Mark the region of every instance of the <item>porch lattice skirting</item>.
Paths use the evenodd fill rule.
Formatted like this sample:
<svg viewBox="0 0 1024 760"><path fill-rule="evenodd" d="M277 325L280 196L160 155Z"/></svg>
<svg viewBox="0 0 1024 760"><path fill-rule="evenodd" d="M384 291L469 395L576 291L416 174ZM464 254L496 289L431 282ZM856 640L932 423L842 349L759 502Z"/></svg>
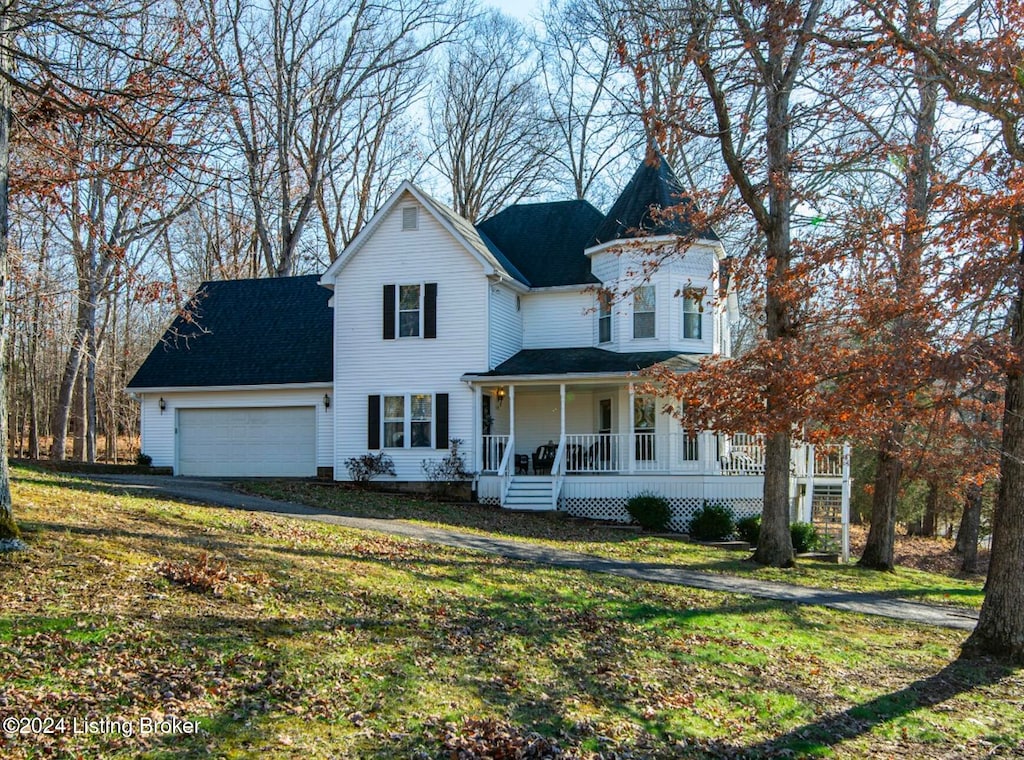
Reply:
<svg viewBox="0 0 1024 760"><path fill-rule="evenodd" d="M756 498L717 499L707 500L692 498L676 498L668 497L672 515L669 524L671 531L686 532L690 522L699 510L707 503L722 504L731 509L736 519L761 514L764 500ZM592 498L562 498L559 508L571 515L591 519L618 522L629 524L632 520L626 508L628 497L605 497L596 499Z"/></svg>

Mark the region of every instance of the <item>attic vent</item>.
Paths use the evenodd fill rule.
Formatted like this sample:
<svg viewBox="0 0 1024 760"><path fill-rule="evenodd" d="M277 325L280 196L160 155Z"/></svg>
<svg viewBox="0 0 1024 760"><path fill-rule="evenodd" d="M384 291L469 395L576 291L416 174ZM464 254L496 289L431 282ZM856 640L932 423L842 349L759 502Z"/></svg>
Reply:
<svg viewBox="0 0 1024 760"><path fill-rule="evenodd" d="M402 208L402 230L405 231L418 229L418 207L414 206L410 206Z"/></svg>

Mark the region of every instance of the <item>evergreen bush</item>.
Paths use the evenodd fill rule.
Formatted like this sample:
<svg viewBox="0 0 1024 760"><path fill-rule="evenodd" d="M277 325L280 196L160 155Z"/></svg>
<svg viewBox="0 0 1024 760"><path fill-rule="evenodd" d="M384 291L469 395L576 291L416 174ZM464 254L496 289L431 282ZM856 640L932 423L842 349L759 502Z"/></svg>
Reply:
<svg viewBox="0 0 1024 760"><path fill-rule="evenodd" d="M691 538L702 541L720 541L728 537L733 533L735 526L733 514L730 508L722 504L705 504L696 514L689 524L689 534Z"/></svg>

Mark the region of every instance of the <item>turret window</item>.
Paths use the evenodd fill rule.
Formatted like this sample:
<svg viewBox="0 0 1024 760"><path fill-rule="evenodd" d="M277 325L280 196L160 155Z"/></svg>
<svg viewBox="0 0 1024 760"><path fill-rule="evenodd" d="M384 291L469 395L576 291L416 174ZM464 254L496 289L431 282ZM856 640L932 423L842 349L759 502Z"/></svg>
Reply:
<svg viewBox="0 0 1024 760"><path fill-rule="evenodd" d="M634 291L633 304L633 339L650 338L655 338L655 286L640 286Z"/></svg>

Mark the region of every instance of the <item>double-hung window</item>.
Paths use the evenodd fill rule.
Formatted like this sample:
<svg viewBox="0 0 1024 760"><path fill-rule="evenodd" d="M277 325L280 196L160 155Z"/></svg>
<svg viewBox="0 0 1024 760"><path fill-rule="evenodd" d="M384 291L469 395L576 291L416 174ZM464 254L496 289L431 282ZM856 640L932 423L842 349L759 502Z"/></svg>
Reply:
<svg viewBox="0 0 1024 760"><path fill-rule="evenodd" d="M420 333L421 313L421 285L400 285L399 289L398 312L399 337L418 337Z"/></svg>
<svg viewBox="0 0 1024 760"><path fill-rule="evenodd" d="M683 307L683 337L686 339L702 339L702 307L701 298L699 294L688 295L684 296Z"/></svg>
<svg viewBox="0 0 1024 760"><path fill-rule="evenodd" d="M612 306L608 295L601 295L599 299L598 326L599 338L599 343L607 343L612 341Z"/></svg>
<svg viewBox="0 0 1024 760"><path fill-rule="evenodd" d="M437 283L428 283L418 284L384 284L383 289L383 339L389 340L421 337L427 339L437 338Z"/></svg>
<svg viewBox="0 0 1024 760"><path fill-rule="evenodd" d="M383 418L383 448L403 448L405 444L405 395L383 396L384 411Z"/></svg>
<svg viewBox="0 0 1024 760"><path fill-rule="evenodd" d="M448 432L448 393L398 393L385 395L369 395L368 400L367 431L367 445L371 450L413 448L447 448L449 439Z"/></svg>
<svg viewBox="0 0 1024 760"><path fill-rule="evenodd" d="M636 287L633 297L633 335L634 339L655 337L655 289L653 285Z"/></svg>
<svg viewBox="0 0 1024 760"><path fill-rule="evenodd" d="M429 447L433 446L432 437L432 396L428 394L413 394L410 398L410 417L411 447Z"/></svg>

